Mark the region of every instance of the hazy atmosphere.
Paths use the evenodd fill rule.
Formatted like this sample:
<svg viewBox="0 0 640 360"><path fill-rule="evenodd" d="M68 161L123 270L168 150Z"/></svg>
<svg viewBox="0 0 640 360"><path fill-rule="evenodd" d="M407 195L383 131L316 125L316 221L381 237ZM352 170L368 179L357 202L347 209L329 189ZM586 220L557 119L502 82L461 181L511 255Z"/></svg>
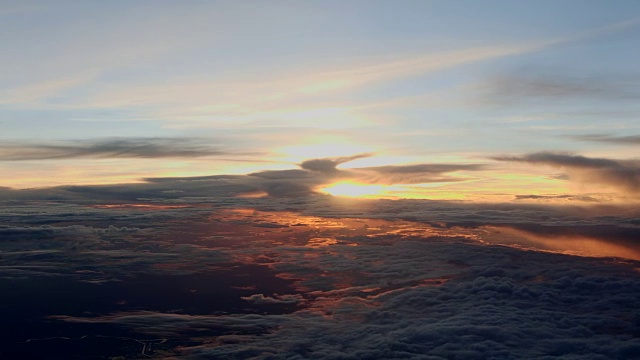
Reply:
<svg viewBox="0 0 640 360"><path fill-rule="evenodd" d="M375 1L0 1L0 317L0 359L640 359L640 32L640 1L550 1Z"/></svg>

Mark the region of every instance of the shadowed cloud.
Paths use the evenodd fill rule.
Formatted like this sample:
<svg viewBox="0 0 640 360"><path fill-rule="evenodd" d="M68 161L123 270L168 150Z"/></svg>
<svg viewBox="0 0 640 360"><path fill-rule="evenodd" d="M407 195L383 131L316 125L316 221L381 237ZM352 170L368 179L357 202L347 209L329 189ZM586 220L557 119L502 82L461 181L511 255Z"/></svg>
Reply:
<svg viewBox="0 0 640 360"><path fill-rule="evenodd" d="M590 158L578 155L574 155L561 153L545 152L540 152L519 156L506 156L494 157L493 159L501 161L515 161L532 163L537 164L544 164L553 166L557 166L579 168L590 168L594 169L620 166L619 163L613 160L601 158Z"/></svg>
<svg viewBox="0 0 640 360"><path fill-rule="evenodd" d="M465 179L446 176L445 174L460 171L476 171L482 169L484 165L470 164L422 164L370 167L346 169L337 169L338 165L357 159L370 156L370 154L360 154L347 157L313 159L305 161L300 164L301 170L265 171L247 175L250 177L263 179L262 186L252 182L256 186L274 196L273 187L277 185L278 194L282 195L281 190L286 193L301 194L306 186L309 194L313 193L318 186L325 185L337 180L351 180L360 182L364 184L414 184L440 182L457 182ZM269 185L268 189L263 187L265 180Z"/></svg>
<svg viewBox="0 0 640 360"><path fill-rule="evenodd" d="M307 170L323 172L333 172L337 171L336 167L341 164L354 160L358 159L372 156L372 154L366 153L364 154L359 154L347 157L328 158L318 159L313 159L307 160L301 163L300 167Z"/></svg>
<svg viewBox="0 0 640 360"><path fill-rule="evenodd" d="M609 135L603 134L587 134L585 135L580 135L570 136L571 139L582 141L597 142L614 144L625 145L640 145L640 135L618 136Z"/></svg>
<svg viewBox="0 0 640 360"><path fill-rule="evenodd" d="M186 157L199 157L221 155L226 155L227 153L210 144L210 140L195 138L107 138L105 139L68 141L45 144L31 144L25 143L0 145L0 160L9 161L66 159L75 158L163 158Z"/></svg>
<svg viewBox="0 0 640 360"><path fill-rule="evenodd" d="M413 165L393 165L355 169L353 171L361 174L363 180L369 183L382 184L413 184L443 182L457 182L466 180L468 179L446 176L445 174L461 171L479 171L486 167L480 164L415 164Z"/></svg>
<svg viewBox="0 0 640 360"><path fill-rule="evenodd" d="M457 182L467 180L460 177L453 177L446 174L461 171L477 171L483 169L484 165L474 164L422 164L370 167L347 169L337 169L338 165L357 159L369 156L369 154L359 154L355 156L312 159L302 162L298 169L276 170L268 170L242 175L223 175L190 177L144 178L145 183L110 185L64 186L52 188L16 190L0 188L0 198L17 198L21 199L44 198L52 200L68 198L81 198L88 196L98 199L108 199L129 201L144 198L168 198L191 197L226 196L230 197L261 193L271 197L300 197L316 195L319 188L338 181L353 181L365 184L415 184L441 182ZM159 156L167 150L160 150L153 147L145 149L137 149L133 153ZM182 149L185 154L192 150Z"/></svg>
<svg viewBox="0 0 640 360"><path fill-rule="evenodd" d="M600 202L601 200L595 197L587 195L574 195L566 194L564 195L515 195L515 200L537 200L544 201L565 200L570 201L593 202Z"/></svg>
<svg viewBox="0 0 640 360"><path fill-rule="evenodd" d="M637 193L640 188L640 162L631 160L615 160L603 158L591 158L583 156L563 153L542 152L518 156L503 156L493 157L494 160L505 161L523 162L538 165L544 165L561 168L567 171L570 179L580 181L586 183L597 183L607 185L633 193Z"/></svg>
<svg viewBox="0 0 640 360"><path fill-rule="evenodd" d="M488 87L490 99L500 102L515 102L537 100L553 101L574 99L578 98L603 99L612 101L631 100L637 100L640 95L640 78L635 75L625 75L609 74L595 75L573 74L569 71L552 71L541 69L521 69L516 72L497 76L489 80Z"/></svg>

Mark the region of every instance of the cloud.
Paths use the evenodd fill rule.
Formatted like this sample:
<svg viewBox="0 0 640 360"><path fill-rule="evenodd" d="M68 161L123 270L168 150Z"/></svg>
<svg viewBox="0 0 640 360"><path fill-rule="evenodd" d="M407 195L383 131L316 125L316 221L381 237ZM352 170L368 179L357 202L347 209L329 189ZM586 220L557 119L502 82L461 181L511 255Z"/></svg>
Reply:
<svg viewBox="0 0 640 360"><path fill-rule="evenodd" d="M287 314L230 314L212 315L146 311L124 311L103 315L80 314L72 316L60 314L48 317L71 326L75 324L116 325L138 334L166 337L191 344L181 348L180 358L189 359L214 358L251 358L266 359L309 358L325 359L346 358L518 358L570 357L591 358L627 358L640 348L640 341L636 338L638 311L636 304L640 289L637 273L622 264L570 256L526 251L506 247L484 246L452 239L385 237L362 238L356 246L335 248L340 251L320 253L321 249L296 252L293 246L267 248L281 255L281 273L288 271L306 279L325 278L324 282L305 282L313 299L308 307ZM341 285L329 285L328 280L337 279L339 273L358 274L365 268L369 276L356 278L362 286L333 291ZM448 280L438 284L400 285L411 276L436 276L443 273L455 274ZM386 284L396 289L372 296L370 290ZM354 256L352 261L343 260L344 255ZM302 267L295 263L301 259L305 260Z"/></svg>
<svg viewBox="0 0 640 360"><path fill-rule="evenodd" d="M612 100L629 100L636 99L640 95L639 80L632 77L616 78L612 76L570 76L558 74L520 74L518 75L505 76L495 79L495 89L500 96L516 99L559 99L573 97L605 98Z"/></svg>
<svg viewBox="0 0 640 360"><path fill-rule="evenodd" d="M97 204L93 193L73 202L24 201L0 207L0 223L8 225L0 243L2 267L0 283L11 286L14 304L30 297L19 295L28 290L37 305L47 301L48 288L34 285L46 276L70 294L82 294L72 302L51 302L32 317L35 325L45 317L50 329L60 329L58 336L81 333L90 324L94 334L107 336L115 328L118 335L136 339L167 338L170 345L153 347L184 359L221 358L471 358L531 358L558 357L628 358L640 349L637 300L640 295L640 280L634 260L589 258L526 250L534 247L536 238L548 240L534 248L562 252L581 237L593 236L638 250L638 208L564 207L535 204L471 204L456 202L403 200L338 201L326 195L294 198L236 199L217 191L205 198L192 198L193 193L167 193L153 203ZM214 184L248 179L242 175L161 181L140 185L160 188L203 186L199 192ZM291 173L268 175L273 181L319 172L298 169ZM532 241L517 243L521 248L487 244L511 244L526 232ZM55 245L59 242L81 244L76 248ZM8 348L23 344L27 332ZM319 238L332 240L316 246ZM93 340L76 338L77 343ZM97 224L113 225L98 229Z"/></svg>
<svg viewBox="0 0 640 360"><path fill-rule="evenodd" d="M160 120L174 127L219 127L232 128L252 126L275 127L291 127L328 129L361 127L371 125L371 117L362 115L372 106L377 106L378 102L362 99L354 103L345 100L344 93L359 93L367 86L383 87L389 82L433 74L450 68L539 50L546 42L537 42L530 44L512 44L460 49L452 51L436 51L419 54L405 54L390 58L388 54L379 54L366 58L344 59L341 63L333 65L297 64L280 70L254 73L244 71L242 76L231 79L227 78L211 77L211 72L194 76L169 78L157 83L152 81L140 82L123 86L92 86L88 88L88 97L66 97L64 103L53 105L87 109L96 108L117 108L132 112L127 118L137 120Z"/></svg>
<svg viewBox="0 0 640 360"><path fill-rule="evenodd" d="M480 164L415 164L413 165L394 165L353 169L351 171L360 180L367 183L380 184L413 184L443 182L455 182L467 180L467 179L447 176L445 174L461 171L479 171L486 167Z"/></svg>
<svg viewBox="0 0 640 360"><path fill-rule="evenodd" d="M522 162L537 165L545 165L564 169L568 173L570 180L576 180L582 183L596 183L610 186L636 195L640 189L640 162L631 160L615 160L603 158L591 158L583 156L562 153L544 152L540 152L519 156L503 156L493 157L494 160L505 161Z"/></svg>
<svg viewBox="0 0 640 360"><path fill-rule="evenodd" d="M341 164L358 159L372 156L372 154L360 154L352 156L332 158L316 159L307 160L301 163L300 167L307 170L316 171L327 173L331 173L337 171L336 167Z"/></svg>
<svg viewBox="0 0 640 360"><path fill-rule="evenodd" d="M210 140L195 138L106 138L108 139L84 140L68 141L64 142L47 144L35 144L21 143L0 145L0 161L44 160L78 158L161 158L198 157L222 155L229 154L210 144Z"/></svg>
<svg viewBox="0 0 640 360"><path fill-rule="evenodd" d="M413 184L437 182L455 182L465 180L461 178L445 176L446 174L458 171L476 171L482 169L483 165L473 164L422 164L341 169L338 165L357 159L369 156L371 154L358 154L353 156L328 158L310 159L299 164L300 169L265 171L253 173L236 178L234 182L253 188L249 191L263 191L274 197L289 196L307 196L315 194L318 187L338 181L356 181L365 184Z"/></svg>
<svg viewBox="0 0 640 360"><path fill-rule="evenodd" d="M581 141L598 142L614 144L623 145L640 145L640 135L616 136L604 134L588 134L584 135L577 135L567 136L570 138Z"/></svg>
<svg viewBox="0 0 640 360"><path fill-rule="evenodd" d="M250 184L275 196L290 195L298 196L312 194L320 185L327 185L336 181L354 181L366 184L415 184L439 182L456 182L466 180L462 178L446 176L445 174L460 171L476 171L482 169L483 165L473 164L421 164L340 169L336 166L352 160L368 156L370 154L361 154L348 157L313 159L302 162L299 170L266 171L249 174L246 184ZM248 178L261 179L261 181L252 181Z"/></svg>
<svg viewBox="0 0 640 360"><path fill-rule="evenodd" d="M617 34L622 33L630 29L637 28L640 23L640 17L633 17L613 23L597 28L585 31L581 34L578 34L572 38L567 38L564 43L568 44L584 42L592 42L601 40L604 37ZM558 43L563 44L563 41Z"/></svg>
<svg viewBox="0 0 640 360"><path fill-rule="evenodd" d="M297 304L305 300L300 295L294 294L284 295L280 295L276 294L272 297L261 294L255 294L245 297L241 297L241 299L258 304Z"/></svg>
<svg viewBox="0 0 640 360"><path fill-rule="evenodd" d="M173 198L201 196L236 196L244 194L255 194L264 192L273 197L291 196L296 197L316 194L319 187L343 180L359 182L365 184L415 184L439 182L459 182L467 179L446 175L453 172L482 170L483 166L476 164L420 164L342 169L339 165L372 155L368 153L349 156L311 159L301 162L298 169L276 170L267 170L241 175L221 175L190 177L145 178L143 183L120 185L90 185L64 186L42 189L27 189L17 192L0 189L0 199L7 198L25 199L42 197L52 200L67 197L75 198L93 194L96 198L105 199L134 200L142 198ZM215 156L219 159L226 160L220 156L235 155L242 161L242 157L257 154L248 152L230 152L210 144L209 140L197 138L115 138L50 144L31 144L0 145L0 161L55 160L77 158L191 158Z"/></svg>
<svg viewBox="0 0 640 360"><path fill-rule="evenodd" d="M46 80L12 89L2 92L2 100L0 100L0 104L16 104L35 103L76 87L85 85L95 80L98 76L99 72L95 70L88 70L84 72L74 74L71 76Z"/></svg>
<svg viewBox="0 0 640 360"><path fill-rule="evenodd" d="M579 100L618 102L633 102L640 96L640 76L636 73L579 73L574 69L556 69L530 66L524 67L489 78L481 87L480 91L484 93L484 100L489 103L506 104L537 103L543 103L547 110L555 103ZM549 42L539 48L560 48L582 43L592 43L596 41L601 41L603 37L614 36L638 27L640 23L640 17L635 17L579 33Z"/></svg>
<svg viewBox="0 0 640 360"><path fill-rule="evenodd" d="M598 202L603 201L596 197L588 195L572 195L568 194L564 195L529 195L515 195L515 200L537 200L544 201L565 200L570 201L593 202Z"/></svg>
<svg viewBox="0 0 640 360"><path fill-rule="evenodd" d="M494 160L503 161L514 161L548 165L552 166L576 168L591 169L595 169L620 166L617 162L613 160L601 158L590 158L582 156L560 153L542 152L519 156L502 156L493 158Z"/></svg>
<svg viewBox="0 0 640 360"><path fill-rule="evenodd" d="M2 67L16 69L7 78L6 86L0 89L1 103L20 107L54 109L74 107L78 93L89 95L102 86L110 88L114 83L104 79L121 70L142 65L149 67L151 63L162 60L167 53L187 49L203 38L193 34L201 33L210 21L210 15L196 9L184 11L173 8L170 22L166 17L167 8L149 8L142 6L128 6L126 11L120 11L117 6L98 13L90 6L77 8L67 4L60 4L56 7L41 5L18 4L7 8L8 14L17 11L39 10L21 14L28 17L14 30L19 35L6 44L11 51L0 60ZM29 35L18 30L37 20L42 13L53 20L46 32L32 27L36 33ZM58 13L72 10L81 13L94 13L93 25L89 26L81 21L68 21ZM57 42L55 47L45 46L70 32L75 35L62 42ZM33 61L40 58L46 58L47 62ZM111 28L110 32L103 32L103 28ZM5 12L0 9L0 16ZM124 86L119 91L128 88Z"/></svg>
<svg viewBox="0 0 640 360"><path fill-rule="evenodd" d="M576 223L568 225L546 225L530 223L499 226L498 230L504 234L497 236L487 236L488 242L505 244L510 245L515 244L532 248L564 252L592 256L614 256L640 260L640 244L638 240L640 233L640 227L632 224L621 225L601 224L584 224Z"/></svg>

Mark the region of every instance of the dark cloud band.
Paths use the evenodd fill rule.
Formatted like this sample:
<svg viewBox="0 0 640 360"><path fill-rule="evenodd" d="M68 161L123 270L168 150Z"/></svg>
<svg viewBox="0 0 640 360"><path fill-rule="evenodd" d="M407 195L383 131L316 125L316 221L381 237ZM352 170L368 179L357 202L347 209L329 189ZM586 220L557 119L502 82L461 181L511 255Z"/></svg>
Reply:
<svg viewBox="0 0 640 360"><path fill-rule="evenodd" d="M637 194L640 189L640 162L631 160L617 160L602 158L593 158L577 155L563 153L543 152L535 153L518 156L503 156L493 157L492 159L500 161L506 161L527 163L535 165L545 165L564 169L568 174L570 179L588 183L597 183L617 188L630 193Z"/></svg>
<svg viewBox="0 0 640 360"><path fill-rule="evenodd" d="M224 155L229 154L210 144L210 140L195 138L110 138L105 139L74 141L67 141L58 143L42 144L12 144L0 146L0 160L9 161L34 160L45 160L79 158L164 158L197 157Z"/></svg>

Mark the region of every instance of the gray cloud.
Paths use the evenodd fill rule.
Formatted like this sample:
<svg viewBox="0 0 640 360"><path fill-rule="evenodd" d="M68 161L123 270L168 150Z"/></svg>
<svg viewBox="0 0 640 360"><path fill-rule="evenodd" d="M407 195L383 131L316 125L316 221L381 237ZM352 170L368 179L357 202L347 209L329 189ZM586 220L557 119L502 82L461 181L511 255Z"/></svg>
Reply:
<svg viewBox="0 0 640 360"><path fill-rule="evenodd" d="M317 187L339 180L355 180L367 184L412 184L438 182L454 182L465 180L444 175L458 171L476 171L482 169L484 165L470 164L419 164L399 166L389 166L342 169L337 168L338 165L360 158L369 156L369 154L360 154L349 157L327 158L307 160L300 164L301 169L270 171L265 171L249 174L243 178L239 178L238 182L258 190L264 191L274 197L287 196L297 196L312 195Z"/></svg>
<svg viewBox="0 0 640 360"><path fill-rule="evenodd" d="M361 158L369 157L373 155L367 153L363 154L359 154L347 157L328 158L320 159L313 159L305 161L300 164L300 167L307 170L331 173L337 171L336 167L341 164L344 163Z"/></svg>
<svg viewBox="0 0 640 360"><path fill-rule="evenodd" d="M545 152L539 152L525 155L523 156L506 156L494 157L493 160L506 161L514 161L555 166L575 168L594 169L613 167L618 167L620 166L618 162L613 160L601 158L590 158L582 156L561 153Z"/></svg>
<svg viewBox="0 0 640 360"><path fill-rule="evenodd" d="M482 170L486 166L477 164L417 164L413 165L383 166L354 169L350 170L365 182L379 184L412 184L442 182L456 182L465 180L466 179L447 176L445 174L461 171L475 171Z"/></svg>
<svg viewBox="0 0 640 360"><path fill-rule="evenodd" d="M597 183L615 187L634 194L638 193L640 189L640 162L629 160L615 160L603 158L592 158L576 155L561 153L541 152L518 156L502 156L494 157L493 160L523 162L538 165L544 165L561 168L567 172L570 179L588 183Z"/></svg>
<svg viewBox="0 0 640 360"><path fill-rule="evenodd" d="M565 195L516 195L514 200L538 200L542 201L557 200L578 201L583 202L600 202L601 200L597 197L586 195L573 195L567 194Z"/></svg>
<svg viewBox="0 0 640 360"><path fill-rule="evenodd" d="M276 197L243 200L209 188L239 181L269 182L311 176L316 172L300 169L291 172L244 176L185 178L150 180L144 193L159 198L113 206L113 200L103 207L92 192L76 191L76 202L18 201L0 208L0 243L2 271L0 277L16 289L40 289L37 281L66 279L81 290L77 303L93 292L104 293L107 300L130 300L130 304L109 303L109 308L52 305L56 312L45 313L49 326L59 326L63 334L74 329L82 335L89 324L94 334L115 329L134 338L160 337L170 339L171 347L153 346L182 359L231 358L283 359L388 358L441 359L455 358L500 359L523 358L629 358L638 351L640 278L636 270L638 262L621 259L598 259L526 250L522 247L559 251L568 250L572 236L608 239L608 244L638 250L639 213L637 207L576 206L564 207L536 204L472 204L457 202L406 200L337 201L329 196ZM509 228L554 242L559 248L517 241ZM94 190L127 194L128 184ZM190 306L208 291L210 296L197 311ZM268 284L290 278L287 289L274 289ZM231 305L222 312L218 296L228 296ZM419 167L400 168L399 172L422 172ZM310 246L318 238L334 240ZM288 307L286 311L270 312L273 307ZM91 341L77 337L73 345ZM517 244L520 248L486 244ZM277 211L237 211L245 208ZM110 289L122 289L115 298ZM39 298L48 301L46 289ZM166 192L177 187L183 192Z"/></svg>
<svg viewBox="0 0 640 360"><path fill-rule="evenodd" d="M640 96L640 77L633 75L624 76L613 74L599 75L573 74L569 71L551 71L547 69L529 69L525 68L513 73L497 76L489 80L487 87L489 97L492 101L503 102L546 101L556 101L578 99L602 99L610 101L637 100Z"/></svg>
<svg viewBox="0 0 640 360"><path fill-rule="evenodd" d="M210 140L195 138L108 138L106 139L67 141L63 142L46 144L31 144L25 143L5 144L0 146L0 160L7 161L64 159L71 158L156 158L179 157L199 157L221 155L227 155L228 153L210 144Z"/></svg>
<svg viewBox="0 0 640 360"><path fill-rule="evenodd" d="M146 178L144 183L108 185L70 186L62 186L51 188L16 190L0 187L0 199L18 199L22 200L35 199L60 200L67 199L85 199L129 201L158 198L173 199L189 197L226 196L231 197L249 193L263 192L272 197L297 197L315 195L318 188L339 180L353 180L368 184L411 184L441 182L457 182L465 179L447 176L448 173L460 171L476 171L482 169L483 165L471 164L422 164L357 168L353 169L338 169L338 165L357 159L369 156L371 154L360 154L346 157L311 159L300 163L298 169L262 171L243 175L222 175L191 177ZM140 155L144 153L150 156L156 156L180 153L180 147L176 144L178 152L168 149L161 150L153 147L145 150L139 148L135 153ZM183 148L181 153L186 155L190 151ZM127 156L135 156L132 152Z"/></svg>
<svg viewBox="0 0 640 360"><path fill-rule="evenodd" d="M253 294L246 297L241 297L243 300L258 304L297 304L305 300L303 298L301 295L296 294L280 295L276 294L273 296L266 296L263 294Z"/></svg>
<svg viewBox="0 0 640 360"><path fill-rule="evenodd" d="M618 136L609 135L603 134L588 134L586 135L577 135L569 136L570 138L581 141L598 142L614 144L625 145L640 145L640 135Z"/></svg>

